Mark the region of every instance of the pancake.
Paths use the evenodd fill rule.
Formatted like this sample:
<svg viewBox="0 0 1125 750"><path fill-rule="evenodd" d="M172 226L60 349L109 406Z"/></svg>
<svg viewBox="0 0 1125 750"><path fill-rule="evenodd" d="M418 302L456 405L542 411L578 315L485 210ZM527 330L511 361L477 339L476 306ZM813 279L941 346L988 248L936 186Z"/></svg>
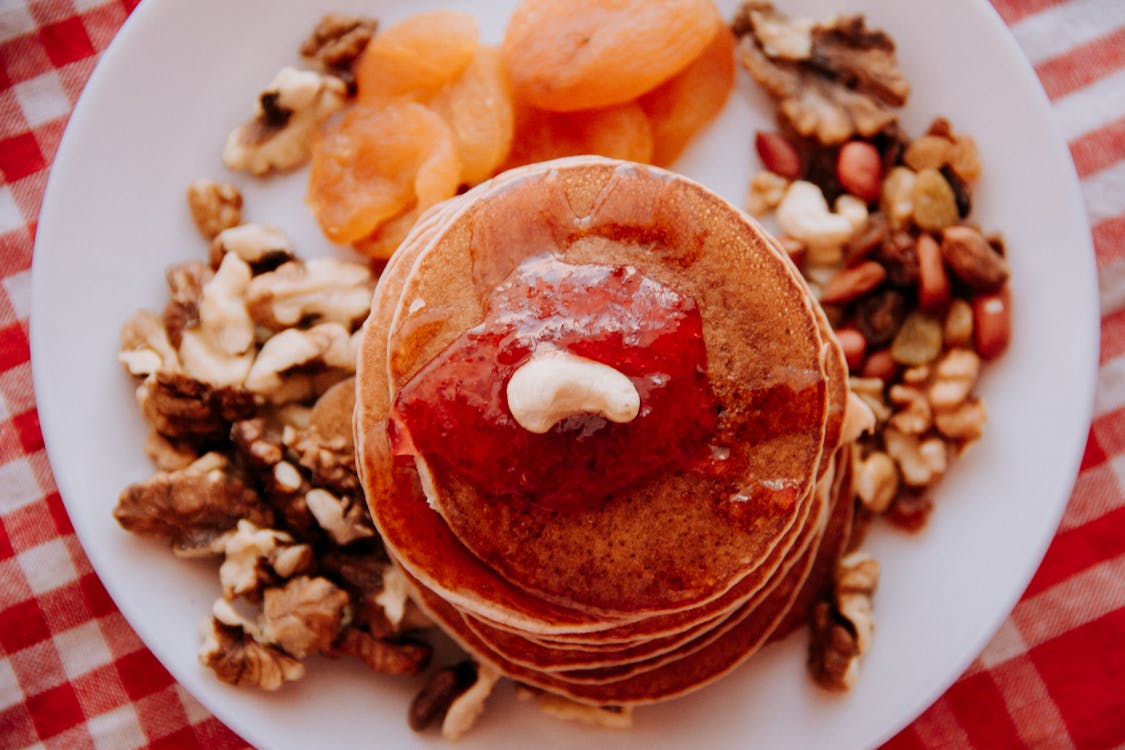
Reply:
<svg viewBox="0 0 1125 750"><path fill-rule="evenodd" d="M525 258L553 247L562 262L627 265L696 299L703 316L709 381L722 408L718 438L749 484L682 471L659 474L581 515L561 513L520 497L483 495L461 477L430 464L434 484L426 493L454 533L473 553L517 586L552 602L614 618L683 610L719 596L763 561L799 515L818 470L827 402L821 339L806 287L794 278L787 260L766 243L759 228L702 186L659 170L607 160L584 158L551 162L463 206L417 259L401 294L388 339L393 389L401 391L412 375L483 317L486 294Z"/></svg>
<svg viewBox="0 0 1125 750"><path fill-rule="evenodd" d="M659 665L657 658L681 652L689 642L699 643L701 639L716 631L737 611L753 607L766 598L781 580L792 574L800 574L800 567L794 565L811 546L816 546L824 532L829 504L832 500L832 472L828 472L819 486L814 511L815 521L808 525L809 532L794 546L777 573L762 587L729 603L720 613L698 621L694 619L675 629L669 624L654 632L662 633L633 644L600 650L583 650L579 648L560 648L553 644L545 644L484 624L469 613L460 611L466 626L491 646L499 654L514 663L551 672L561 672L563 677L579 681L598 680L617 673L589 673L584 670L640 664L649 669ZM642 627L650 623L647 619L637 624ZM666 622L673 618L667 617L657 618Z"/></svg>
<svg viewBox="0 0 1125 750"><path fill-rule="evenodd" d="M465 626L460 614L445 601L407 576L407 580L413 585L412 596L426 614L437 623L463 648L477 660L488 664L515 680L562 695L574 700L595 705L629 705L646 704L677 697L703 686L729 671L759 648L786 614L803 577L782 581L759 606L750 611L737 613L725 622L720 632L713 634L701 648L693 649L682 658L619 680L600 684L571 682L538 670L521 667L503 658ZM810 568L813 556L807 553L800 564Z"/></svg>
<svg viewBox="0 0 1125 750"><path fill-rule="evenodd" d="M416 226L382 273L363 333L357 370L355 429L359 470L374 521L420 606L473 656L517 680L592 704L634 704L674 697L713 680L749 656L779 627L795 623L848 535L840 533L846 471L835 471L847 396L846 366L830 326L790 260L759 226L695 183L652 168L589 156L513 170L433 209ZM738 470L718 472L689 465L664 468L577 511L537 504L533 498L486 493L435 457L395 449L387 433L397 400L410 391L414 376L489 313L488 296L527 259L545 255L557 267L628 267L699 302L708 381L723 414L707 448Z"/></svg>
<svg viewBox="0 0 1125 750"><path fill-rule="evenodd" d="M581 702L597 705L628 705L645 704L680 696L706 685L737 667L776 635L787 635L782 629L800 603L802 581L810 580L815 565L824 559L835 557L846 542L852 504L849 479L842 479L851 469L845 469L840 480L832 483L831 511L821 545L809 548L798 562L799 573L785 580L757 607L747 608L728 619L718 631L684 652L682 659L670 660L653 669L601 683L569 681L561 677L523 668L507 660L463 626L459 613L424 588L415 589L414 595L422 608L436 621L441 623L456 641L477 659L490 664L518 680Z"/></svg>
<svg viewBox="0 0 1125 750"><path fill-rule="evenodd" d="M479 587L497 600L504 600L498 591L505 591L521 602L527 600L522 591L515 591L504 581L491 576L450 537L436 514L422 512L404 515L405 524L380 525L380 529L389 545L405 549L407 554L400 561L407 570L414 571L410 562L416 560L417 554L429 549L422 541L434 537L438 561L454 574L446 589L454 590L474 579L473 572L485 582ZM379 369L376 365L370 373L367 368L378 363L365 356L360 359L359 385L365 392L355 424L359 433L361 473L366 477L373 476L379 481L367 483L370 496L373 486L395 491L386 481L389 477L390 464L385 437L386 398L383 399L383 411L372 408L378 405L378 393L385 393L378 381ZM578 626L576 617L585 622L585 616L564 612L556 608L547 611L538 600L529 603L529 610L537 616L552 612L563 619L556 625L568 633L606 629L610 624L602 623L594 628ZM415 508L424 510L424 502L411 465L398 467L398 492L416 498ZM382 285L393 286L409 268L410 248L404 246L402 255L398 255L386 269L380 281ZM366 325L374 329L381 318L376 308ZM421 566L432 571L443 567L432 562ZM397 532L403 532L403 541L397 545L392 545ZM639 628L625 637L641 637L645 631ZM665 619L666 628L674 624ZM380 299L390 297L385 294Z"/></svg>
<svg viewBox="0 0 1125 750"><path fill-rule="evenodd" d="M645 657L634 657L626 659L604 659L601 664L563 669L536 667L569 683L580 684L601 684L620 681L652 671L674 662L681 661L704 648L727 632L740 618L763 615L758 610L769 602L776 602L775 592L800 589L804 580L811 571L809 560L818 548L825 531L829 511L831 478L817 494L816 519L810 524L811 533L806 536L774 577L751 596L743 599L733 607L712 627L704 629L688 640L674 648L662 648ZM497 654L508 656L490 640L489 644Z"/></svg>

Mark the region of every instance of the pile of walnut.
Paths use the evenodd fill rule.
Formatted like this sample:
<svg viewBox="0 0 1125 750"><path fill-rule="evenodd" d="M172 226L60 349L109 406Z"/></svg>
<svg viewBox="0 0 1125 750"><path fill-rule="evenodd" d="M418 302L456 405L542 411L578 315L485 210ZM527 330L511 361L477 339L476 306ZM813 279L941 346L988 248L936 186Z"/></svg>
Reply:
<svg viewBox="0 0 1125 750"><path fill-rule="evenodd" d="M224 681L273 689L304 674L302 659L313 654L353 654L381 673L416 674L428 664L430 647L407 633L425 623L410 606L400 574L390 565L368 516L356 474L351 431L357 329L367 315L375 280L368 266L329 258L301 261L279 230L241 221L241 197L233 187L200 180L190 187L189 198L200 230L212 238L209 263L188 260L167 269L169 300L162 313L139 310L122 326L119 359L140 382L136 397L151 429L145 448L160 472L123 490L113 515L124 528L142 535L167 539L178 557L218 557L222 597L214 605L199 659Z"/></svg>
<svg viewBox="0 0 1125 750"><path fill-rule="evenodd" d="M983 362L1005 351L1010 333L1008 270L1001 238L986 234L969 220L973 186L982 171L975 141L939 117L922 136L911 139L902 134L894 108L905 103L910 88L898 71L893 40L882 31L867 28L862 17L840 17L821 22L788 18L766 3L744 4L733 24L743 65L776 100L781 132L759 132L754 143L765 169L752 178L745 209L756 217L774 213L782 243L820 298L847 356L853 390L876 414L876 430L861 439L855 458L858 540L875 515L912 531L922 528L932 508L932 490L954 459L981 436L988 415L975 390ZM837 576L837 598L816 610L810 664L813 675L828 688L847 688L855 678L856 660L871 638L870 599L879 570L871 559L861 566L871 591L855 595L854 572L842 565ZM840 603L840 587L849 591L851 615ZM854 606L856 596L866 596L867 609Z"/></svg>

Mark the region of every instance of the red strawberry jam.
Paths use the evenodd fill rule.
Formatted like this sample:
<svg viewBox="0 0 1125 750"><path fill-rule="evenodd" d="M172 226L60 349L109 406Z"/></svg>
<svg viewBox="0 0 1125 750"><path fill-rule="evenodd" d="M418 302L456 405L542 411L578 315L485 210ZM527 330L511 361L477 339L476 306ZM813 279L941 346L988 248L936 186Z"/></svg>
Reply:
<svg viewBox="0 0 1125 750"><path fill-rule="evenodd" d="M547 255L525 261L491 294L482 323L464 333L403 385L396 398L388 430L397 455L421 455L436 473L452 472L486 495L520 495L552 507L576 508L603 500L660 470L683 468L699 458L717 425L717 406L707 380L701 315L694 300L626 266L569 265ZM609 365L628 377L640 395L640 411L633 421L619 425L593 413L564 419L542 435L529 432L516 423L507 406L506 387L511 375L541 347L551 347Z"/></svg>

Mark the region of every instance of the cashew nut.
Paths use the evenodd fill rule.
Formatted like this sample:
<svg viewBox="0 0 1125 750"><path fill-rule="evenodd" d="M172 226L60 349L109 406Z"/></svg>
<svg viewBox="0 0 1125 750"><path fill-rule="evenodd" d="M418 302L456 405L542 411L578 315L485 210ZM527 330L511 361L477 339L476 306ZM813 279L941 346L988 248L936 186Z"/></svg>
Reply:
<svg viewBox="0 0 1125 750"><path fill-rule="evenodd" d="M844 416L840 439L842 443L849 443L857 441L861 434L873 432L876 424L876 417L869 405L860 397L850 391L845 408Z"/></svg>
<svg viewBox="0 0 1125 750"><path fill-rule="evenodd" d="M861 199L845 192L837 198L834 205L834 213L845 218L850 222L853 229L853 234L864 227L868 219L869 214L866 203Z"/></svg>
<svg viewBox="0 0 1125 750"><path fill-rule="evenodd" d="M555 424L569 417L585 414L597 414L617 423L629 422L638 415L640 404L639 394L629 378L610 366L559 350L539 351L513 373L507 386L508 406L515 420L528 431L541 434L547 432Z"/></svg>
<svg viewBox="0 0 1125 750"><path fill-rule="evenodd" d="M808 181L798 180L791 183L776 211L777 222L785 234L805 242L809 249L809 261L820 264L835 262L840 254L842 246L856 231L851 218L830 211L825 197L819 187Z"/></svg>

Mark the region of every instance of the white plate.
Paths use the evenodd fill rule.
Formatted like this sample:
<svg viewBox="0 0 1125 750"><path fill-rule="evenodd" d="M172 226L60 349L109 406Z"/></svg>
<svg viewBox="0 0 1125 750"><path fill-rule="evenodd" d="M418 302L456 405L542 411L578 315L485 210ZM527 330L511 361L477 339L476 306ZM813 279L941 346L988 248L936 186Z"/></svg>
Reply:
<svg viewBox="0 0 1125 750"><path fill-rule="evenodd" d="M175 560L162 546L120 531L110 515L120 489L152 473L142 450L144 429L128 378L115 361L118 325L137 307L162 308L164 267L206 253L185 209L184 187L200 175L231 180L245 190L247 218L280 225L307 256L332 252L303 207L301 177L265 182L226 174L218 157L227 132L250 112L254 97L282 64L296 62L298 45L323 10L375 13L386 23L428 7L465 5L479 17L487 39L496 42L513 2L419 3L402 0L209 0L189 3L149 0L138 8L105 55L73 114L50 177L34 258L31 326L34 377L43 432L62 497L92 563L129 622L180 682L241 736L260 747L411 747L438 743L433 733L417 737L405 725L406 706L420 682L374 675L351 661L314 660L304 681L271 695L222 685L197 664L198 626L219 590L213 566ZM832 696L811 687L805 676L802 636L771 648L721 683L680 701L638 712L635 732L614 736L545 718L501 689L464 747L565 747L611 740L618 747L860 747L874 745L897 731L941 693L979 652L1026 585L1052 536L1075 475L1090 416L1098 336L1093 256L1073 168L1032 72L992 8L974 0L928 3L858 0L850 6L893 34L914 93L904 116L907 133L919 134L937 113L979 140L985 172L975 196L975 218L1007 236L1013 272L1014 338L1009 354L989 368L982 387L992 416L984 441L943 481L931 523L919 536L877 529L869 546L885 565L877 600L878 633L858 685L849 695ZM723 116L677 167L739 203L757 161L750 146L755 129L773 126L769 104L744 77ZM820 17L846 8L829 0L793 0L785 10Z"/></svg>

